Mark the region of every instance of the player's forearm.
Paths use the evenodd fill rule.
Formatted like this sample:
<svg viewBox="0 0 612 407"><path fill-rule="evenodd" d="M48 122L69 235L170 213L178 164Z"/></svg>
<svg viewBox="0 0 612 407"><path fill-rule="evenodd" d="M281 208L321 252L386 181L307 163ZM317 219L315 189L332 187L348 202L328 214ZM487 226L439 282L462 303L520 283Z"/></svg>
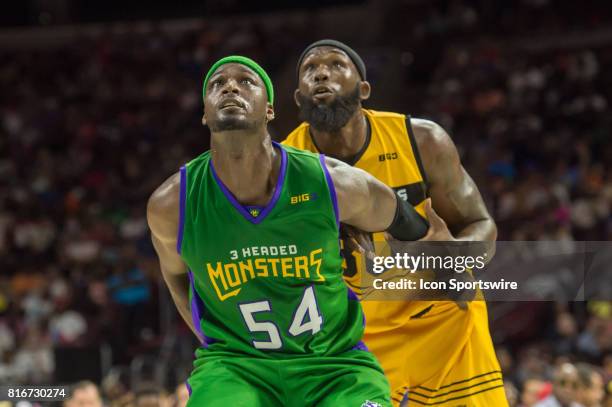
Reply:
<svg viewBox="0 0 612 407"><path fill-rule="evenodd" d="M333 174L338 200L340 221L367 232L375 232L384 231L392 222L395 216L397 203L393 190L379 181L371 175L360 169L343 165L334 168Z"/></svg>
<svg viewBox="0 0 612 407"><path fill-rule="evenodd" d="M487 254L487 262L493 258L496 250L497 228L495 222L490 218L485 218L470 223L459 230L455 235L456 240L464 241L485 242L485 247Z"/></svg>
<svg viewBox="0 0 612 407"><path fill-rule="evenodd" d="M364 213L364 217L369 227L367 231L372 232L376 232L385 230L393 223L396 218L399 206L399 202L396 195L393 190L372 176L368 174L366 176L368 196L364 199L368 202L368 209Z"/></svg>
<svg viewBox="0 0 612 407"><path fill-rule="evenodd" d="M454 234L456 239L464 241L495 241L497 237L497 228L495 222L489 217L484 217L480 219L472 221L456 229Z"/></svg>

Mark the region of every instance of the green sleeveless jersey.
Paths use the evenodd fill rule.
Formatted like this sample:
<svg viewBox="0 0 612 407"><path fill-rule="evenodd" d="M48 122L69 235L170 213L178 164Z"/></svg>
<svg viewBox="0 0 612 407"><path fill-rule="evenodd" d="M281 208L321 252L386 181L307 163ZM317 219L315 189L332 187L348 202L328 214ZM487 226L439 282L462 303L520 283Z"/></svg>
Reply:
<svg viewBox="0 0 612 407"><path fill-rule="evenodd" d="M266 357L287 357L301 355L333 355L355 348L365 348L361 342L364 320L359 302L343 281L339 240L337 203L334 187L321 156L273 143L281 153L281 166L274 194L267 207L248 210L240 204L217 176L209 152L204 153L181 168L180 224L177 249L188 267L191 284L191 307L194 323L205 339L209 351L219 351Z"/></svg>

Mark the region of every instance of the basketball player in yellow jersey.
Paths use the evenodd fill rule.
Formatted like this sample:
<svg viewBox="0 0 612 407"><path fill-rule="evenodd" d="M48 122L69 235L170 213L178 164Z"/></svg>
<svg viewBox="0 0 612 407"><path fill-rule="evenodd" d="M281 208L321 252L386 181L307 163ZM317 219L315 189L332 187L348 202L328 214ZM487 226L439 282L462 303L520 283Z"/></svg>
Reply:
<svg viewBox="0 0 612 407"><path fill-rule="evenodd" d="M425 240L446 241L462 240L489 241L493 250L497 232L476 185L461 165L456 148L447 133L436 123L399 114L362 109L361 103L370 96L370 86L366 79L365 65L357 53L345 44L331 40L323 40L310 45L303 53L298 64L298 86L295 96L303 123L288 136L284 143L295 147L324 153L367 171L396 190L400 196L410 200L420 214L429 218L430 228ZM483 300L460 304L452 301L368 301L362 302L367 321L364 342L379 359L391 384L392 395L395 405L459 407L507 407L500 369L489 333L486 304ZM358 293L363 264L357 252L347 258L346 282Z"/></svg>

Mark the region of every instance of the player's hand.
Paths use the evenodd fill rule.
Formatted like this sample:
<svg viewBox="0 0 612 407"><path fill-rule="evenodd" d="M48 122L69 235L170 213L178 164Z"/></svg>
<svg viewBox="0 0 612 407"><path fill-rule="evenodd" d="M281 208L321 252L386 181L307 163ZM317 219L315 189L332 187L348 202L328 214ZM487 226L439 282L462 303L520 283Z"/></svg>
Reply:
<svg viewBox="0 0 612 407"><path fill-rule="evenodd" d="M454 241L456 240L453 236L448 227L446 223L435 211L432 207L431 198L427 198L425 205L425 212L430 225L427 234L422 238L418 240L423 241Z"/></svg>
<svg viewBox="0 0 612 407"><path fill-rule="evenodd" d="M344 240L344 244L352 251L357 252L371 259L375 256L374 247L370 233L365 232L350 225L342 223L341 226L341 236Z"/></svg>
<svg viewBox="0 0 612 407"><path fill-rule="evenodd" d="M428 198L425 203L425 210L430 226L427 233L420 241L431 241L450 242L456 240L448 228L446 223L435 211L432 207L431 198ZM447 294L449 299L455 302L460 309L467 310L467 303L475 297L475 290L464 290L460 292L448 291ZM466 272L459 274L453 273L443 270L435 270L435 277L436 281L444 281L448 283L449 278L454 278L458 280L466 280L473 281L472 275Z"/></svg>

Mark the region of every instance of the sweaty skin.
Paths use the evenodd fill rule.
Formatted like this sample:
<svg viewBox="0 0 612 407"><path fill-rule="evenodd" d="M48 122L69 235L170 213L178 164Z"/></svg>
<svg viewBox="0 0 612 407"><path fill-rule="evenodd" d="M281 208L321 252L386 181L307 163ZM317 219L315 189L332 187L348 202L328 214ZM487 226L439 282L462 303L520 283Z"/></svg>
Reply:
<svg viewBox="0 0 612 407"><path fill-rule="evenodd" d="M472 400L472 393L462 397L456 393L463 388L450 387L499 370L487 326L486 305L481 302L468 305L465 300L473 293L467 292L465 297L448 296L449 301L432 302L425 308L420 308L421 301L401 303L372 302L364 305L366 316L372 321L366 329L365 342L379 358L392 386L394 405L419 404L453 406L467 404L476 406L507 405L503 391L494 391L501 386L501 379L497 379L496 385L482 392ZM368 142L368 120L361 105L370 95L370 84L361 77L350 57L341 49L328 46L318 46L309 50L300 63L298 74L298 86L294 95L300 111L300 118L307 123L314 146L319 152L362 166L357 162ZM413 150L418 150L429 197L422 206L430 224L427 235L420 240L437 241L485 241L488 262L493 257L497 232L496 227L487 210L478 189L461 164L457 150L448 134L437 124L428 120L411 119L414 139L409 141ZM349 250L362 252L362 256L372 253L371 238L362 232L350 233L344 244ZM372 168L375 164L363 160L363 167ZM295 134L303 138L303 126ZM382 133L381 137L394 137L393 133ZM416 156L410 165L419 166ZM411 176L412 182L421 181L415 176ZM438 310L430 313L435 304ZM394 171L402 170L393 166ZM438 356L431 359L430 354ZM413 168L407 168L412 174Z"/></svg>
<svg viewBox="0 0 612 407"><path fill-rule="evenodd" d="M281 157L272 144L266 125L274 116L273 106L268 103L264 84L260 77L249 68L239 64L231 63L220 66L210 79L204 103L205 107L202 122L211 128L211 143L212 161L218 176L240 203L247 205L265 205L272 197L280 166ZM196 335L197 331L192 321L189 306L189 283L186 266L177 251L177 241L179 218L179 202L180 174L176 173L166 180L150 197L147 208L147 217L155 249L159 257L162 275L182 317ZM397 202L394 192L365 171L352 167L332 158L326 158L326 164L336 189L340 221L370 232L385 230L391 223L395 215Z"/></svg>
<svg viewBox="0 0 612 407"><path fill-rule="evenodd" d="M426 205L426 210L430 223L428 234L421 240L444 241L482 241L489 242L487 249L489 262L494 255L497 233L496 225L487 210L477 186L461 164L457 150L450 137L442 127L432 121L420 119L412 119L412 125L427 179L431 203ZM371 89L368 81L362 81L358 71L349 57L341 50L327 46L315 47L306 55L300 67L298 88L295 92L296 103L300 106L304 98L312 98L315 103L328 103L339 95L345 95L358 86L360 101L369 99ZM355 156L363 146L366 140L367 129L365 116L359 107L344 126L334 133L318 130L311 125L310 132L316 144L321 152L341 159L349 159ZM328 93L322 92L320 97L315 95L323 89L328 89Z"/></svg>

